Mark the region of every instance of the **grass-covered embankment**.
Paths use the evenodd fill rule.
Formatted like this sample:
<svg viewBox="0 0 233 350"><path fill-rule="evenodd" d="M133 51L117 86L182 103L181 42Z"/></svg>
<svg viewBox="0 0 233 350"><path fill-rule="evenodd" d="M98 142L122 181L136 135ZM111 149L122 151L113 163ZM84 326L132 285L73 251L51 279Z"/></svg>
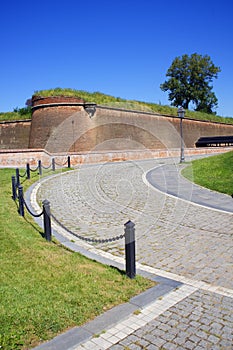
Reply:
<svg viewBox="0 0 233 350"><path fill-rule="evenodd" d="M219 155L213 156L206 158L192 161L192 164L186 168L182 171L182 175L194 182L202 186L225 194L232 195L233 193L233 151Z"/></svg>
<svg viewBox="0 0 233 350"><path fill-rule="evenodd" d="M11 177L14 173L13 169L1 169L0 173L1 179L0 186L1 200L0 223L1 240L0 251L1 260L0 283L0 322L1 326L0 343L0 348L5 350L22 349L28 349L43 341L49 339L73 326L80 325L116 305L128 301L130 297L152 286L152 282L144 279L139 276L131 280L115 269L90 260L78 254L65 249L56 242L48 243L40 236L41 229L36 226L31 216L26 214L25 220L17 214L17 206L11 198ZM27 180L23 183L24 189L39 177L34 175L34 180Z"/></svg>
<svg viewBox="0 0 233 350"><path fill-rule="evenodd" d="M50 96L62 96L79 97L89 102L94 102L100 105L111 107L154 113L171 116L177 116L177 108L166 105L164 105L153 103L134 100L129 100L118 97L116 97L99 92L90 92L82 90L71 89L67 88L61 88L57 87L59 88L36 91L33 96L49 97ZM233 124L233 118L229 117L223 117L213 114L209 114L201 112L186 110L185 117L193 119ZM0 113L0 121L7 120L21 120L26 119L31 117L31 112L30 108L24 108L18 109L16 108L14 112Z"/></svg>

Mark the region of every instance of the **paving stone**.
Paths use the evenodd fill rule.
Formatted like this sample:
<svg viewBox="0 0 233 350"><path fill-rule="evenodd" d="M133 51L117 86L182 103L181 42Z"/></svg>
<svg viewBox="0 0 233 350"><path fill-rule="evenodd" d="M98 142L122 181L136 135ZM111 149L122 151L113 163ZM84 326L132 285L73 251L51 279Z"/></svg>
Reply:
<svg viewBox="0 0 233 350"><path fill-rule="evenodd" d="M232 261L232 242L229 227L233 226L231 214L221 213L192 205L170 197L165 197L164 194L147 187L142 180L142 174L156 165L156 160L150 161L128 162L115 164L111 163L104 165L81 166L78 171L64 174L60 177L53 178L43 185L39 192L39 199L49 198L52 212L58 219L62 212L66 223L69 222L69 227L82 236L100 238L119 235L123 233L123 225L130 218L136 224L137 244L137 255L138 261L166 269L172 272L208 282L219 284L228 288L233 288L232 271L229 267L229 261ZM121 256L124 243L123 240L114 242L111 246L101 245L109 251ZM143 242L146 238L146 246ZM156 247L156 254L153 252Z"/></svg>
<svg viewBox="0 0 233 350"><path fill-rule="evenodd" d="M71 172L45 182L37 195L40 200L46 198L50 201L52 213L75 233L84 237L99 239L115 237L124 233L124 224L129 218L135 223L136 235L137 261L155 268L197 281L203 281L213 286L219 286L224 288L233 289L232 270L233 245L232 240L233 225L232 214L212 210L192 204L170 196L166 196L161 192L147 186L142 180L142 174L159 164L158 160L132 162L111 163L88 166L81 166L78 171ZM108 349L113 350L140 349L144 346L148 349L227 349L233 349L233 298L199 289L174 305L150 322ZM98 248L121 257L124 253L124 239L98 244ZM178 185L180 192L184 191L181 181ZM173 165L172 160L163 160L167 164ZM190 197L193 189L189 187ZM164 173L160 180L164 181ZM176 164L178 171L180 166Z"/></svg>
<svg viewBox="0 0 233 350"><path fill-rule="evenodd" d="M189 340L187 342L186 340L185 347L186 349L190 349L191 350L196 348L196 344L193 342Z"/></svg>

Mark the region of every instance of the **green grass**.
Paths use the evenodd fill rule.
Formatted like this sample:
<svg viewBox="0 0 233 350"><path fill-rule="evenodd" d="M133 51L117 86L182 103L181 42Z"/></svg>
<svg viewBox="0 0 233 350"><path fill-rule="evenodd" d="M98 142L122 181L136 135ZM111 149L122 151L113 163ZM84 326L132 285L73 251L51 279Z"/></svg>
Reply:
<svg viewBox="0 0 233 350"><path fill-rule="evenodd" d="M0 121L7 121L22 120L31 119L31 109L30 107L27 107L23 108L15 108L13 112L0 113Z"/></svg>
<svg viewBox="0 0 233 350"><path fill-rule="evenodd" d="M86 91L80 90L68 89L64 89L57 87L59 88L44 90L37 91L33 94L44 97L53 96L61 96L59 95L68 96L73 96L80 97L87 101L96 103L102 105L119 108L131 109L148 112L158 113L173 116L177 116L177 108L165 105L133 100L127 100L122 98L104 94L100 92L95 92L91 93ZM233 123L233 119L229 117L223 117L212 114L191 111L187 110L185 116L193 119L204 120L226 123Z"/></svg>
<svg viewBox="0 0 233 350"><path fill-rule="evenodd" d="M17 112L1 112L0 115L0 121L9 121L24 120L31 119L31 113L23 115L21 115Z"/></svg>
<svg viewBox="0 0 233 350"><path fill-rule="evenodd" d="M164 105L153 103L134 100L129 100L118 97L114 97L100 92L95 92L91 93L83 90L78 90L66 88L58 88L36 91L35 90L34 96L48 97L49 96L72 96L79 97L89 102L94 102L100 105L130 110L134 110L155 113L171 116L177 116L177 108L166 105ZM193 119L233 124L233 118L229 117L223 117L213 114L209 114L205 113L186 110L186 117ZM19 120L26 119L31 117L30 108L23 108L19 109L15 108L14 112L0 113L0 121L7 120Z"/></svg>
<svg viewBox="0 0 233 350"><path fill-rule="evenodd" d="M1 199L0 222L1 241L0 248L1 263L0 280L0 321L1 327L0 348L5 350L22 349L28 349L74 326L81 325L115 305L128 301L130 297L152 286L153 282L138 276L132 281L116 269L92 261L78 254L65 249L55 241L51 243L45 241L40 234L41 229L35 224L31 216L27 215L24 219L18 215L16 203L11 199L11 177L14 173L13 169L1 169L0 173L1 177L0 187ZM24 189L38 178L36 174L33 179L24 181Z"/></svg>
<svg viewBox="0 0 233 350"><path fill-rule="evenodd" d="M225 194L232 195L233 193L233 151L219 155L213 156L206 158L192 161L192 164L186 168L182 171L182 175L188 179L202 186Z"/></svg>

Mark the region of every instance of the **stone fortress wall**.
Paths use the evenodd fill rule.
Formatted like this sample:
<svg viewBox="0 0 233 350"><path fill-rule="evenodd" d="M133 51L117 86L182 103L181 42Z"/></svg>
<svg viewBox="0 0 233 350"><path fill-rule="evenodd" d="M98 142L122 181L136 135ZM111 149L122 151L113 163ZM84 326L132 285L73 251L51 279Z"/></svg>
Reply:
<svg viewBox="0 0 233 350"><path fill-rule="evenodd" d="M33 113L31 121L11 122L4 122L0 123L0 149L44 149L48 152L52 153L67 152L74 152L78 153L87 152L99 152L147 150L157 150L180 148L180 121L178 117L165 116L157 114L119 109L100 106L96 106L95 115L91 118L85 109L85 101L79 98L69 97L45 97L47 98L33 97L32 102ZM190 148L195 148L195 143L200 136L208 136L233 135L233 125L229 125L221 123L207 122L185 118L183 121L183 134L185 147Z"/></svg>
<svg viewBox="0 0 233 350"><path fill-rule="evenodd" d="M29 140L31 125L31 120L25 120L23 121L18 121L0 122L0 149L26 149L28 148Z"/></svg>

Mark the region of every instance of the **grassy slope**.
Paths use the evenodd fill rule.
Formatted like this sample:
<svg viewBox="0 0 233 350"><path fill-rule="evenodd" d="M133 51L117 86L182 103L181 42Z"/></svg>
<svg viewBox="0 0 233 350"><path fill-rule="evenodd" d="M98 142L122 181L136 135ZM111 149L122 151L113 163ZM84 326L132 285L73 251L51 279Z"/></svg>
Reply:
<svg viewBox="0 0 233 350"><path fill-rule="evenodd" d="M39 233L40 229L35 225L33 219L27 214L25 219L18 215L16 205L11 198L11 181L12 169L0 170L1 177L0 188L1 199L0 222L0 237L1 241L0 248L1 263L0 280L0 322L1 326L0 345L4 350L27 349L35 345L39 342L53 337L58 333L76 325L80 325L106 310L117 304L127 301L129 298L152 285L151 281L143 279L139 276L134 280L128 279L125 275L114 269L89 260L79 254L68 251L55 242L49 243L44 240ZM26 181L23 187L26 188Z"/></svg>
<svg viewBox="0 0 233 350"><path fill-rule="evenodd" d="M186 168L182 171L182 175L200 185L207 188L230 195L233 195L233 151L219 155L213 156L208 158L197 160L192 161L192 165Z"/></svg>
<svg viewBox="0 0 233 350"><path fill-rule="evenodd" d="M80 97L89 102L94 102L100 105L119 108L135 110L156 113L174 116L177 116L177 108L153 103L148 103L140 101L130 100L123 99L119 97L115 97L98 92L91 93L86 91L81 90L67 89L55 88L55 89L36 91L34 95L45 96L43 97L52 96L57 96L61 95L68 96L75 96ZM213 114L208 114L199 112L195 112L187 110L185 116L194 119L207 120L226 123L233 123L233 118L227 117L223 117L217 116ZM31 114L22 114L15 112L10 112L6 113L0 113L0 120L16 120L27 119Z"/></svg>

